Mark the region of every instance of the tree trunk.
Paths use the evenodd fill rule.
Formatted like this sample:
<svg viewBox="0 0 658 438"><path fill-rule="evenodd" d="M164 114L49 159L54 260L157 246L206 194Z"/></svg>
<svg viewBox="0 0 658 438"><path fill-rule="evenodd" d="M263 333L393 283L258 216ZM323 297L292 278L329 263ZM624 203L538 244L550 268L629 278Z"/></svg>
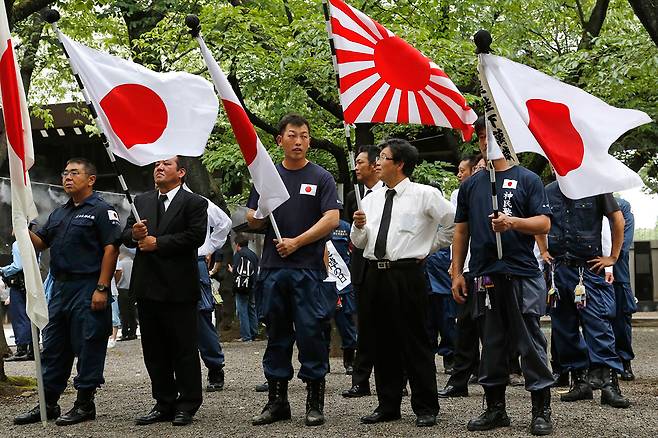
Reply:
<svg viewBox="0 0 658 438"><path fill-rule="evenodd" d="M658 0L628 0L635 13L638 18L650 36L656 46L658 46Z"/></svg>

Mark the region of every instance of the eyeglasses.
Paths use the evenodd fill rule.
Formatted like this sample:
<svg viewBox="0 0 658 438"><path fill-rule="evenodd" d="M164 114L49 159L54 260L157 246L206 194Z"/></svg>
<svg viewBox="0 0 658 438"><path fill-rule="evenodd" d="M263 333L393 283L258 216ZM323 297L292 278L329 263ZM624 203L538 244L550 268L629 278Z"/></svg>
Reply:
<svg viewBox="0 0 658 438"><path fill-rule="evenodd" d="M382 160L386 160L393 161L394 159L395 158L384 156L386 155L379 155L380 156L376 157L376 160L374 161L378 162Z"/></svg>
<svg viewBox="0 0 658 438"><path fill-rule="evenodd" d="M70 175L71 177L75 177L81 174L86 174L86 172L82 172L77 170L73 170L69 171L67 170L65 170L61 172L61 177L65 178L66 177Z"/></svg>

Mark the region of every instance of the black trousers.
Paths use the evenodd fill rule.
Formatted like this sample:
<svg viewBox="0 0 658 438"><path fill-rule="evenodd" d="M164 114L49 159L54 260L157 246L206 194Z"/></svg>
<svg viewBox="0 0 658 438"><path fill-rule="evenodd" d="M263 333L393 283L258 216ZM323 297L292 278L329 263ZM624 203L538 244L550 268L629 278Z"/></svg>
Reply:
<svg viewBox="0 0 658 438"><path fill-rule="evenodd" d="M479 343L482 338L482 318L477 316L476 305L476 297L477 291L473 290L473 282L469 280L468 284L469 290L465 303L459 306L459 312L456 324L456 335L454 361L454 370L446 385L450 385L459 388L466 388L471 375L478 374L480 355Z"/></svg>
<svg viewBox="0 0 658 438"><path fill-rule="evenodd" d="M136 335L137 321L136 300L134 294L128 289L118 289L119 294L118 297L118 303L123 337Z"/></svg>
<svg viewBox="0 0 658 438"><path fill-rule="evenodd" d="M554 380L548 364L547 351L547 342L540 328L540 316L544 313L546 306L546 286L542 277L531 278L510 276L502 274L491 275L495 287L488 289L492 309L486 309L483 328L483 346L479 374L479 382L484 388L504 385L508 384L510 351L518 351L521 357L521 366L527 391L541 390L552 385Z"/></svg>
<svg viewBox="0 0 658 438"><path fill-rule="evenodd" d="M418 265L397 269L380 270L370 267L366 275L365 286L372 294L374 317L375 358L374 362L375 380L379 405L376 411L388 414L399 414L404 382L403 373L407 371L411 392L411 405L415 415L438 415L439 408L434 357L426 331L428 296L427 284L422 265Z"/></svg>
<svg viewBox="0 0 658 438"><path fill-rule="evenodd" d="M202 402L202 382L198 346L197 320L198 316L197 302L176 303L147 300L138 300L137 305L140 317L141 331L141 339L145 364L151 380L153 397L156 401L155 409L164 412L174 412L181 411L195 414Z"/></svg>
<svg viewBox="0 0 658 438"><path fill-rule="evenodd" d="M369 380L373 369L374 359L374 339L373 304L372 295L364 285L355 286L354 287L356 296L357 306L357 325L358 329L357 344L357 350L353 366L352 385L369 386Z"/></svg>

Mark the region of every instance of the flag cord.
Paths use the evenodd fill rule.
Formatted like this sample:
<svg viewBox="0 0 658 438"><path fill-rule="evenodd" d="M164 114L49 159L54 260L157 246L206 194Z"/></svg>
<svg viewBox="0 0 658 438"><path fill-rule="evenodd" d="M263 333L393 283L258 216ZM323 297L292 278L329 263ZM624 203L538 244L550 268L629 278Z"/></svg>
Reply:
<svg viewBox="0 0 658 438"><path fill-rule="evenodd" d="M348 151L348 163L355 192L355 197L357 205L357 209L361 211L361 195L356 176L355 163L355 149L352 143L351 136L351 129L349 124L347 124L343 117L343 124L345 133L346 143ZM329 7L327 0L323 0L322 3L323 11L326 23L326 28L329 41L334 71L338 90L339 100L341 99L340 88L340 77L337 63L336 52L330 20Z"/></svg>
<svg viewBox="0 0 658 438"><path fill-rule="evenodd" d="M93 119L96 126L100 132L101 140L116 174L122 190L130 206L131 211L136 221L141 222L139 214L134 204L123 175L114 154L111 149L105 133L100 122L99 116L90 98L78 73L75 68L65 47L62 40L62 35L58 27L56 22L52 22L51 25L58 39L60 46L66 57L75 79L82 94L88 109Z"/></svg>

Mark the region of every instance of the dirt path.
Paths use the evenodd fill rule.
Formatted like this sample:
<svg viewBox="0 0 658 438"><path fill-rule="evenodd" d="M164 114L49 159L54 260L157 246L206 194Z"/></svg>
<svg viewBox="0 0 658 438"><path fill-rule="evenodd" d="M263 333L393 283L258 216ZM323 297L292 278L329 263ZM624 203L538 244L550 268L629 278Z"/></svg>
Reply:
<svg viewBox="0 0 658 438"><path fill-rule="evenodd" d="M530 397L523 389L509 388L507 401L509 414L512 420L511 427L481 434L467 432L465 426L468 419L480 413L483 392L479 386L470 386L471 397L441 401L439 424L431 429L417 429L413 424L415 419L407 397L402 401L403 420L382 425L366 426L359 424L360 417L371 412L376 405L376 396L350 400L341 397L340 392L349 386L350 378L344 375L341 360L332 358L332 373L328 377L325 410L328 422L320 428L308 428L303 425L305 390L301 382L294 378L290 388L290 398L293 414L293 420L268 426L252 427L250 417L259 412L266 400L266 394L253 392L253 386L263 381L261 362L265 342L246 343L232 342L224 344L227 359L225 391L205 394L204 403L191 426L176 429L167 424L138 427L133 422L135 417L149 411L153 404L150 394L150 385L143 361L139 342L118 343L108 354L105 377L107 382L97 395L97 420L65 428L49 423L45 430L39 425L13 426L11 422L14 415L35 405L38 399L34 393L8 399L0 399L0 436L5 437L127 437L132 436L189 437L248 436L252 438L278 436L310 436L333 437L356 436L409 437L413 436L478 437L528 436ZM595 392L595 400L569 404L557 402L557 391L553 389L554 436L573 437L658 437L658 328L638 328L633 331L637 358L633 363L638 379L634 382L622 382L622 390L633 402L631 409L619 410L600 406L599 392ZM11 375L32 375L32 363L7 363L7 372ZM64 411L69 409L76 395L70 386L60 402ZM440 388L444 385L447 376L437 375ZM442 369L438 358L437 367Z"/></svg>

